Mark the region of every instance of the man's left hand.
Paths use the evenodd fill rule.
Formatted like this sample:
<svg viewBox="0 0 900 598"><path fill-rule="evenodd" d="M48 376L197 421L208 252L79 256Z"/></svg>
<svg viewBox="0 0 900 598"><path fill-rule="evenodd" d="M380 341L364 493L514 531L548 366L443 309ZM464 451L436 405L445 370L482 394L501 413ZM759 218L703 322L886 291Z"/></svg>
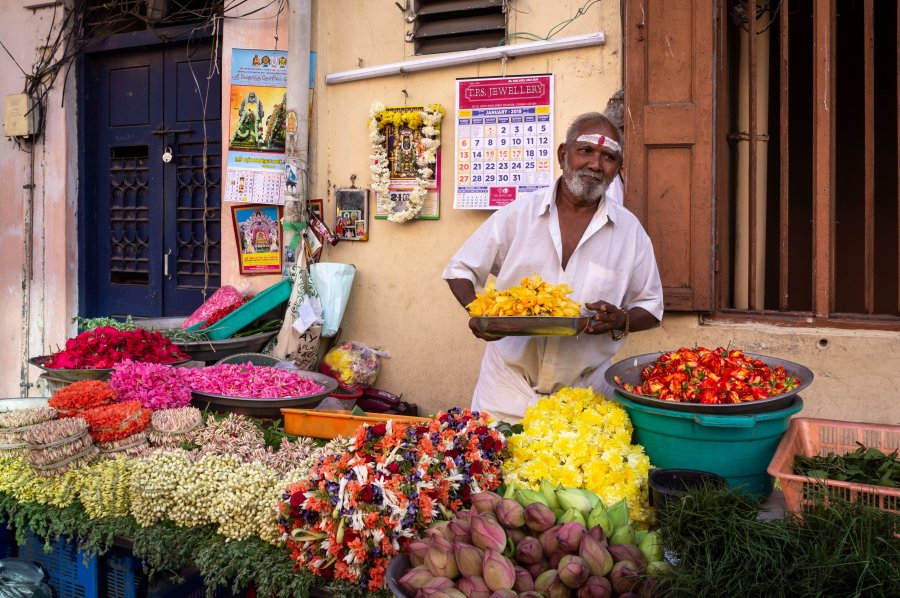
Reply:
<svg viewBox="0 0 900 598"><path fill-rule="evenodd" d="M612 330L623 330L625 327L625 311L616 306L601 300L600 301L585 304L586 308L594 312L590 319L585 331L587 334L603 334L608 333Z"/></svg>

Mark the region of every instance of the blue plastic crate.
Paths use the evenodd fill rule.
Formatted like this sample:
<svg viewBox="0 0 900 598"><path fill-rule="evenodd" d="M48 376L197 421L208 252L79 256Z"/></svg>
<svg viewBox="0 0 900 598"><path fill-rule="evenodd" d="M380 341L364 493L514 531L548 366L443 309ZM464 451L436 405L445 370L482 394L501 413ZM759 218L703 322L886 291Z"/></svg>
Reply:
<svg viewBox="0 0 900 598"><path fill-rule="evenodd" d="M124 549L115 549L104 556L104 584L105 592L101 598L206 598L204 579L194 567L180 572L181 581L177 582L167 575L158 575L150 578L144 573L141 559ZM229 588L217 587L214 596L216 598L242 598L242 594L233 594Z"/></svg>
<svg viewBox="0 0 900 598"><path fill-rule="evenodd" d="M77 550L76 545L61 538L52 543L49 553L44 550L45 543L42 539L29 532L26 537L25 545L21 549L20 558L37 564L44 568L48 576L47 584L53 589L55 598L106 598L99 593L99 566L97 557L89 557Z"/></svg>
<svg viewBox="0 0 900 598"><path fill-rule="evenodd" d="M213 325L207 330L201 330L201 326L206 322L201 322L188 328L188 332L204 332L210 340L223 340L229 338L246 327L265 314L288 300L292 289L292 283L288 277L260 292L248 302L227 315Z"/></svg>

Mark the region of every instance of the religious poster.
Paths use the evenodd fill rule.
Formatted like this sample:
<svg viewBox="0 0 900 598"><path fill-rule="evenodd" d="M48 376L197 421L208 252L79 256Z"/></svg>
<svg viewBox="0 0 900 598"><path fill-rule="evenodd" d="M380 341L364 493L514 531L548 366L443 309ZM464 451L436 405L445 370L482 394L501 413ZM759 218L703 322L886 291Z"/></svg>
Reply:
<svg viewBox="0 0 900 598"><path fill-rule="evenodd" d="M457 79L456 110L455 184L454 209L495 209L512 202L523 193L532 193L553 184L553 75Z"/></svg>
<svg viewBox="0 0 900 598"><path fill-rule="evenodd" d="M239 256L241 274L277 274L282 272L282 257L281 206L254 205L252 206L232 206L232 217Z"/></svg>
<svg viewBox="0 0 900 598"><path fill-rule="evenodd" d="M236 202L278 204L284 204L286 111L287 65L288 55L287 51L233 49L230 94L230 109L226 183L224 191L226 201Z"/></svg>
<svg viewBox="0 0 900 598"><path fill-rule="evenodd" d="M372 154L384 167L374 174L372 188L376 195L375 218L403 222L413 219L426 220L437 220L440 216L440 185L441 181L439 124L444 110L438 105L426 106L400 106L382 107L370 115L370 136L373 140ZM377 137L372 135L373 118L377 124Z"/></svg>
<svg viewBox="0 0 900 598"><path fill-rule="evenodd" d="M341 240L360 241L368 241L368 189L344 188L335 191L335 219L334 232Z"/></svg>

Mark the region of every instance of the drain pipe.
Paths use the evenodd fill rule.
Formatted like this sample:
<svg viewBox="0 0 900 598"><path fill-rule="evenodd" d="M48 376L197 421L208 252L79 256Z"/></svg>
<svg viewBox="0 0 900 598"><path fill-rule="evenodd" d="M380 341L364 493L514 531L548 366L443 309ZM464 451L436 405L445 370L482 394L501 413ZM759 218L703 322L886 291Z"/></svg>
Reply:
<svg viewBox="0 0 900 598"><path fill-rule="evenodd" d="M305 222L306 202L308 198L309 136L309 99L311 20L311 0L290 0L289 7L287 85L286 113L287 119L285 150L286 173L292 170L296 175L296 185L285 185L285 220L297 223Z"/></svg>
<svg viewBox="0 0 900 598"><path fill-rule="evenodd" d="M34 246L33 241L34 219L35 179L35 156L36 146L35 139L31 137L31 150L29 154L29 180L23 187L26 191L26 202L24 218L24 253L22 277L22 318L20 358L20 397L27 397L30 389L33 385L29 380L30 337L31 325L31 293L33 274Z"/></svg>

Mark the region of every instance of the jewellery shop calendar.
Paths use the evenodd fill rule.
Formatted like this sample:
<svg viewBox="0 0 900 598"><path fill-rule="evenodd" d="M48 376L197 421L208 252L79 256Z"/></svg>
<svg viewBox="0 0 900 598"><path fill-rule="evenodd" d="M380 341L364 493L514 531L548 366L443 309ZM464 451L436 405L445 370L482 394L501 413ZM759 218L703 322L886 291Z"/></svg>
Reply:
<svg viewBox="0 0 900 598"><path fill-rule="evenodd" d="M553 184L553 74L516 77L470 78L457 80L456 111L455 186L454 209L495 209L512 202L520 195L540 190Z"/></svg>

